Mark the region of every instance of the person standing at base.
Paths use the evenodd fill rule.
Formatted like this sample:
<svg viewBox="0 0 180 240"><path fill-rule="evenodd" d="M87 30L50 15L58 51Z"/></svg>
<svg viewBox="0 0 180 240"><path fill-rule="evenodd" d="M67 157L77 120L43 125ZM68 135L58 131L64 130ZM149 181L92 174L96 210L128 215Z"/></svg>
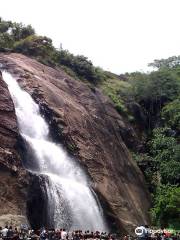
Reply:
<svg viewBox="0 0 180 240"><path fill-rule="evenodd" d="M61 240L66 240L67 238L67 233L65 229L63 229L61 233Z"/></svg>
<svg viewBox="0 0 180 240"><path fill-rule="evenodd" d="M7 237L11 239L13 237L14 233L13 228L12 230L12 226L10 226L7 233Z"/></svg>
<svg viewBox="0 0 180 240"><path fill-rule="evenodd" d="M2 238L5 239L7 238L8 228L8 226L5 226L4 230L3 228L1 232L2 234Z"/></svg>

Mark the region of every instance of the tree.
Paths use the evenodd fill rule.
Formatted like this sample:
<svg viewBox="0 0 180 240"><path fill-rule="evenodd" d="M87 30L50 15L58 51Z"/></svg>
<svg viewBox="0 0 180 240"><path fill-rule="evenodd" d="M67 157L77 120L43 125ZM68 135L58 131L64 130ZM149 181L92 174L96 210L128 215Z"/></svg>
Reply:
<svg viewBox="0 0 180 240"><path fill-rule="evenodd" d="M154 206L151 210L151 213L154 224L156 224L161 227L170 227L170 226L175 228L178 229L180 228L179 215L180 217L180 187L173 185L175 186L167 185L162 185L157 188L157 189L154 201Z"/></svg>
<svg viewBox="0 0 180 240"><path fill-rule="evenodd" d="M0 33L0 48L12 48L13 47L14 41L12 37L12 36L5 32L6 33Z"/></svg>
<svg viewBox="0 0 180 240"><path fill-rule="evenodd" d="M167 70L156 71L149 74L136 73L136 74L131 75L130 79L130 83L132 84L133 93L137 101L148 105L151 103L156 103L156 104L161 102L161 104L167 101L169 101L174 99L178 96L180 89L180 83L176 76L171 72Z"/></svg>
<svg viewBox="0 0 180 240"><path fill-rule="evenodd" d="M153 131L153 135L152 139L149 144L150 149L150 153L153 159L157 162L157 166L160 173L161 179L161 183L166 184L178 184L180 180L180 146L177 141L175 137L171 136L171 129L165 128L158 128L154 130Z"/></svg>
<svg viewBox="0 0 180 240"><path fill-rule="evenodd" d="M88 81L94 84L98 83L106 78L106 76L103 70L97 67L93 66L92 62L86 57L81 55L75 56L68 51L62 49L58 50L53 47L52 40L46 37L36 35L34 30L30 24L26 26L21 23L3 21L0 17L0 51L12 51L24 54L30 56L35 57L39 61L47 65L54 66L60 66L64 69L69 73L77 78Z"/></svg>
<svg viewBox="0 0 180 240"><path fill-rule="evenodd" d="M10 28L12 27L12 22L8 21L9 22L5 21L2 21L4 20L0 19L0 33L6 33L9 29Z"/></svg>
<svg viewBox="0 0 180 240"><path fill-rule="evenodd" d="M12 49L16 41L19 41L26 38L27 37L31 35L34 35L35 33L34 29L31 26L31 25L26 26L20 23L13 23L10 21L3 21L1 18L0 21L0 47L3 48L8 48Z"/></svg>
<svg viewBox="0 0 180 240"><path fill-rule="evenodd" d="M99 82L105 78L105 74L104 73L100 68L94 67L91 61L86 57L82 55L80 55L74 56L73 54L69 53L69 51L61 49L58 53L58 62L62 65L66 66L72 69L78 76L83 78L95 84Z"/></svg>
<svg viewBox="0 0 180 240"><path fill-rule="evenodd" d="M54 49L55 50L52 44L52 40L49 38L40 36L32 35L26 38L19 41L14 44L14 51L19 52L20 52L27 55L39 57L44 58L50 58L50 57L53 53Z"/></svg>
<svg viewBox="0 0 180 240"><path fill-rule="evenodd" d="M174 68L178 66L180 66L180 56L174 56L170 57L166 59L162 59L158 60L159 59L154 60L154 62L153 63L149 63L148 66L160 69L168 68L170 69Z"/></svg>
<svg viewBox="0 0 180 240"><path fill-rule="evenodd" d="M149 130L153 128L157 119L160 115L161 110L164 106L167 103L175 99L176 99L179 94L180 90L180 81L177 76L177 75L170 71L166 69L162 70L158 71L152 72L149 74L138 73L134 73L129 76L129 81L132 87L132 95L134 98L142 108L145 115L146 115L147 121L147 125L149 126Z"/></svg>
<svg viewBox="0 0 180 240"><path fill-rule="evenodd" d="M179 98L169 103L164 107L163 108L161 114L162 118L167 126L171 127L176 130L180 132L180 100Z"/></svg>
<svg viewBox="0 0 180 240"><path fill-rule="evenodd" d="M15 41L19 41L19 40L27 38L27 37L35 34L35 32L31 25L28 25L26 26L21 23L13 23L12 30L12 34Z"/></svg>

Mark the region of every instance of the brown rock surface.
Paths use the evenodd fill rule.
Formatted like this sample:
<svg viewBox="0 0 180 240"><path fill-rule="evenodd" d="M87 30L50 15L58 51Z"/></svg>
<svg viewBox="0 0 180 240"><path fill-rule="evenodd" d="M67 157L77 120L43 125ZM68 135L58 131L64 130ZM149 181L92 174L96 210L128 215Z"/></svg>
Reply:
<svg viewBox="0 0 180 240"><path fill-rule="evenodd" d="M25 189L27 184L25 180L26 172L22 166L20 157L17 151L18 134L18 130L16 118L13 103L6 85L2 78L0 72L0 207L0 224L23 222L27 222L26 215L26 205L24 200L25 198Z"/></svg>
<svg viewBox="0 0 180 240"><path fill-rule="evenodd" d="M12 101L6 84L3 80L0 71L0 226L9 225L18 226L22 223L24 224L30 222L34 228L38 228L49 224L47 219L46 204L46 193L44 189L44 176L38 176L31 174L27 171L25 169L22 163L22 159L24 148L19 134L16 116L14 106Z"/></svg>
<svg viewBox="0 0 180 240"><path fill-rule="evenodd" d="M95 190L98 194L103 205L105 206L106 214L111 223L118 224L119 228L128 230L137 224L147 223L149 220L148 215L148 211L150 204L149 194L146 188L144 180L141 172L137 166L132 160L127 148L122 140L120 133L121 127L126 128L121 116L116 112L112 104L107 97L103 96L101 92L97 89L92 89L83 83L73 79L60 70L56 70L41 64L34 60L19 54L0 54L0 61L6 69L15 75L20 82L22 87L26 89L34 98L39 104L49 123L52 128L54 136L56 136L57 141L62 141L69 150L73 153L90 176ZM14 138L10 141L15 141Z"/></svg>

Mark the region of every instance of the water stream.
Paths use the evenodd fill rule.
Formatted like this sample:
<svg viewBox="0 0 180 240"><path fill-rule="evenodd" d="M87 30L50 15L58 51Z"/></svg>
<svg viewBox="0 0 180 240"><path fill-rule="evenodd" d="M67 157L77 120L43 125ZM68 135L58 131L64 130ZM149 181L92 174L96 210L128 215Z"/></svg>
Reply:
<svg viewBox="0 0 180 240"><path fill-rule="evenodd" d="M95 196L88 184L88 181L84 172L67 154L61 146L49 140L49 129L48 125L44 119L40 114L39 107L28 93L21 88L15 78L10 74L4 71L3 72L3 79L7 84L14 103L19 127L20 133L24 139L29 145L32 150L37 162L39 166L39 173L48 176L49 182L46 186L48 194L49 213L49 217L53 218L56 228L66 227L70 229L79 229L86 230L88 229L93 231L98 230L102 231L106 229L101 209Z"/></svg>

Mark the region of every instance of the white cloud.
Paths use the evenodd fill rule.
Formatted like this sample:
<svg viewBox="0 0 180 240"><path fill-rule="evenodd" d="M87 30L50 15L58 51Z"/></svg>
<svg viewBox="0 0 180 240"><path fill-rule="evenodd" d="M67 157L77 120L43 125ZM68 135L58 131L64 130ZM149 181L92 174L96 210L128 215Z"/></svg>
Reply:
<svg viewBox="0 0 180 240"><path fill-rule="evenodd" d="M179 48L180 38L179 26L180 18L179 12L180 4L180 0L50 0L0 0L0 15L7 20L20 21L26 24L31 24L36 30L38 34L46 35L52 38L56 47L62 43L64 48L68 49L75 54L82 54L90 58L94 64L117 73L128 71L142 70L146 70L147 63L151 62L156 58L165 58L174 55L180 54Z"/></svg>

